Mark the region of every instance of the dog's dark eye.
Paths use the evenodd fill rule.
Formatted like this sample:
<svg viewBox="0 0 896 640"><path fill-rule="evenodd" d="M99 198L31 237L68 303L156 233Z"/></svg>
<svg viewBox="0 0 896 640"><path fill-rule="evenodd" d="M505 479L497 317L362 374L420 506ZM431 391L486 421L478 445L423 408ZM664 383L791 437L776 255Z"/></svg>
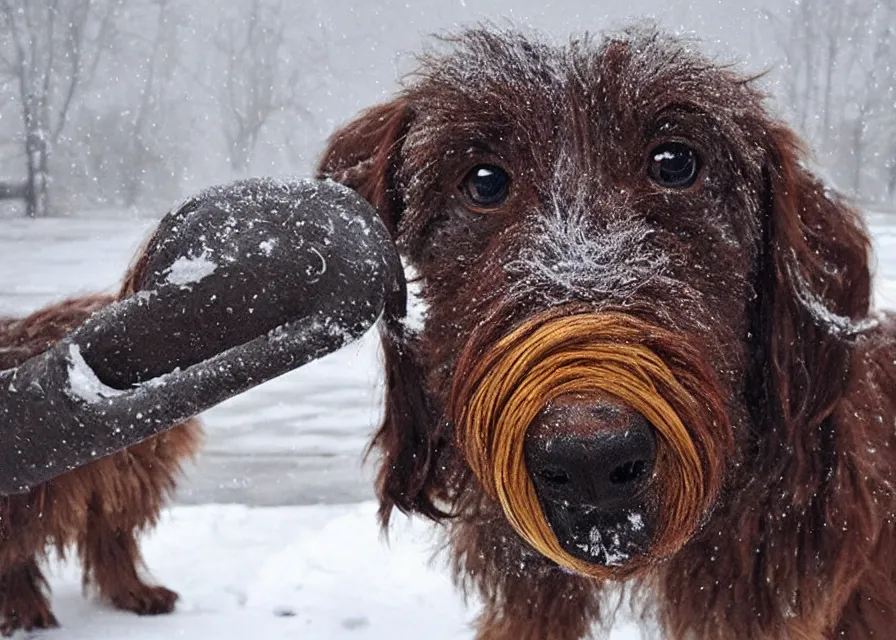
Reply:
<svg viewBox="0 0 896 640"><path fill-rule="evenodd" d="M700 169L700 159L696 151L684 144L677 142L669 142L658 145L651 151L649 159L649 174L651 179L660 186L668 188L687 188L695 183Z"/></svg>
<svg viewBox="0 0 896 640"><path fill-rule="evenodd" d="M495 208L501 205L507 198L509 191L510 179L507 173L499 167L492 165L478 165L468 172L461 186L462 193L472 206L480 208Z"/></svg>

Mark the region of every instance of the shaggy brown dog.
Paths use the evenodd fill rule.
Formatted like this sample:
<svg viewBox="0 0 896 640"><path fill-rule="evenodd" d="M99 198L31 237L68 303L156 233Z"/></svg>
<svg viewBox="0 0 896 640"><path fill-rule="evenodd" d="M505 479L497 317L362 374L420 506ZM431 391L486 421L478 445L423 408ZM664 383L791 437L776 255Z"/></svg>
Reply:
<svg viewBox="0 0 896 640"><path fill-rule="evenodd" d="M63 554L69 546L76 545L84 568L84 589L93 584L100 596L119 608L142 614L164 614L173 611L178 594L161 586L147 585L139 574L143 566L136 535L156 524L162 506L174 489L181 464L197 452L202 436L199 421L191 420L128 449L63 474L26 494L0 497L0 632L7 636L19 629L57 627L46 593L47 585L38 565L52 547ZM0 369L12 368L47 349L84 321L93 312L117 298L97 295L66 300L21 319L0 319ZM139 261L126 279L119 298L131 293L142 278Z"/></svg>
<svg viewBox="0 0 896 640"><path fill-rule="evenodd" d="M889 638L896 627L896 442L896 325L892 316L871 317L868 237L858 213L806 171L801 144L787 126L769 117L752 82L695 54L695 46L640 26L598 42L585 37L557 48L508 31L472 30L448 40L449 52L424 57L418 77L392 102L371 109L333 136L319 172L356 189L374 204L418 277L428 314L419 334L395 322L382 333L387 371L387 413L372 445L383 454L377 487L384 524L395 507L445 523L457 582L482 597L479 638L508 639L579 639L612 616L610 593L638 591L669 638ZM647 392L616 383L626 374Z"/></svg>

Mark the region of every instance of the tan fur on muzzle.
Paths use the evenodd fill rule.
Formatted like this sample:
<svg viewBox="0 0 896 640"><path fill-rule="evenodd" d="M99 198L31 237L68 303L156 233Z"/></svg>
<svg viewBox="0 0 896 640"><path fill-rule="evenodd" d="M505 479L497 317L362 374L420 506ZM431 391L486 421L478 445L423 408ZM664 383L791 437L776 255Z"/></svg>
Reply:
<svg viewBox="0 0 896 640"><path fill-rule="evenodd" d="M729 433L716 384L702 361L682 337L628 315L617 313L582 313L570 315L554 312L530 318L483 352L475 347L475 338L458 365L450 407L460 443L470 466L486 492L499 501L510 524L532 547L561 566L595 578L609 578L674 552L691 536L718 490L722 455ZM543 513L525 463L524 445L527 429L543 408L563 394L593 392L609 393L642 414L657 429L658 453L651 489L657 498L654 537L649 553L633 559L622 569L590 564L568 554L561 547Z"/></svg>

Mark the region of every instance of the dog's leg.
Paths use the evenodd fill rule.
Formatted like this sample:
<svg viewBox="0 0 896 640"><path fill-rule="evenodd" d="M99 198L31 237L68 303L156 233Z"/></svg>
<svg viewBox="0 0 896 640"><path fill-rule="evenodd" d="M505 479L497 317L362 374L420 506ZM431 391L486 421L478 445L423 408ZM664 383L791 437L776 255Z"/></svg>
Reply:
<svg viewBox="0 0 896 640"><path fill-rule="evenodd" d="M164 614L173 611L178 594L164 587L147 585L140 577L139 570L143 564L136 537L138 527L131 524L122 527L101 506L97 498L91 505L85 534L79 545L83 566L85 587L92 582L102 596L118 608L142 615Z"/></svg>
<svg viewBox="0 0 896 640"><path fill-rule="evenodd" d="M0 575L0 633L5 636L9 636L19 629L29 630L58 627L58 623L52 613L45 591L47 583L38 566L36 559L33 557L26 561L7 566Z"/></svg>

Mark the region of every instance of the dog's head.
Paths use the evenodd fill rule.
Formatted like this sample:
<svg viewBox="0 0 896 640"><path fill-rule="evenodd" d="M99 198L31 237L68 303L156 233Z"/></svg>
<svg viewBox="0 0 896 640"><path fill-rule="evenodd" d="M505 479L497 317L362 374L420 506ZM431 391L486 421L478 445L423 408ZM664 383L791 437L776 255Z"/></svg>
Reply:
<svg viewBox="0 0 896 640"><path fill-rule="evenodd" d="M595 41L585 38L556 48L514 33L473 29L447 41L450 52L425 57L418 75L395 100L367 111L332 137L320 172L356 189L377 208L407 260L416 270L429 314L419 334L393 322L383 331L387 370L387 416L373 443L384 453L378 487L385 519L393 507L439 518L450 512L469 520L500 512L530 546L564 567L596 577L623 577L676 552L698 531L720 499L729 499L759 471L775 473L775 464L829 413L845 376L850 334L869 306L868 242L856 213L804 169L799 142L787 127L769 117L750 81L695 54L693 46L646 28Z"/></svg>

